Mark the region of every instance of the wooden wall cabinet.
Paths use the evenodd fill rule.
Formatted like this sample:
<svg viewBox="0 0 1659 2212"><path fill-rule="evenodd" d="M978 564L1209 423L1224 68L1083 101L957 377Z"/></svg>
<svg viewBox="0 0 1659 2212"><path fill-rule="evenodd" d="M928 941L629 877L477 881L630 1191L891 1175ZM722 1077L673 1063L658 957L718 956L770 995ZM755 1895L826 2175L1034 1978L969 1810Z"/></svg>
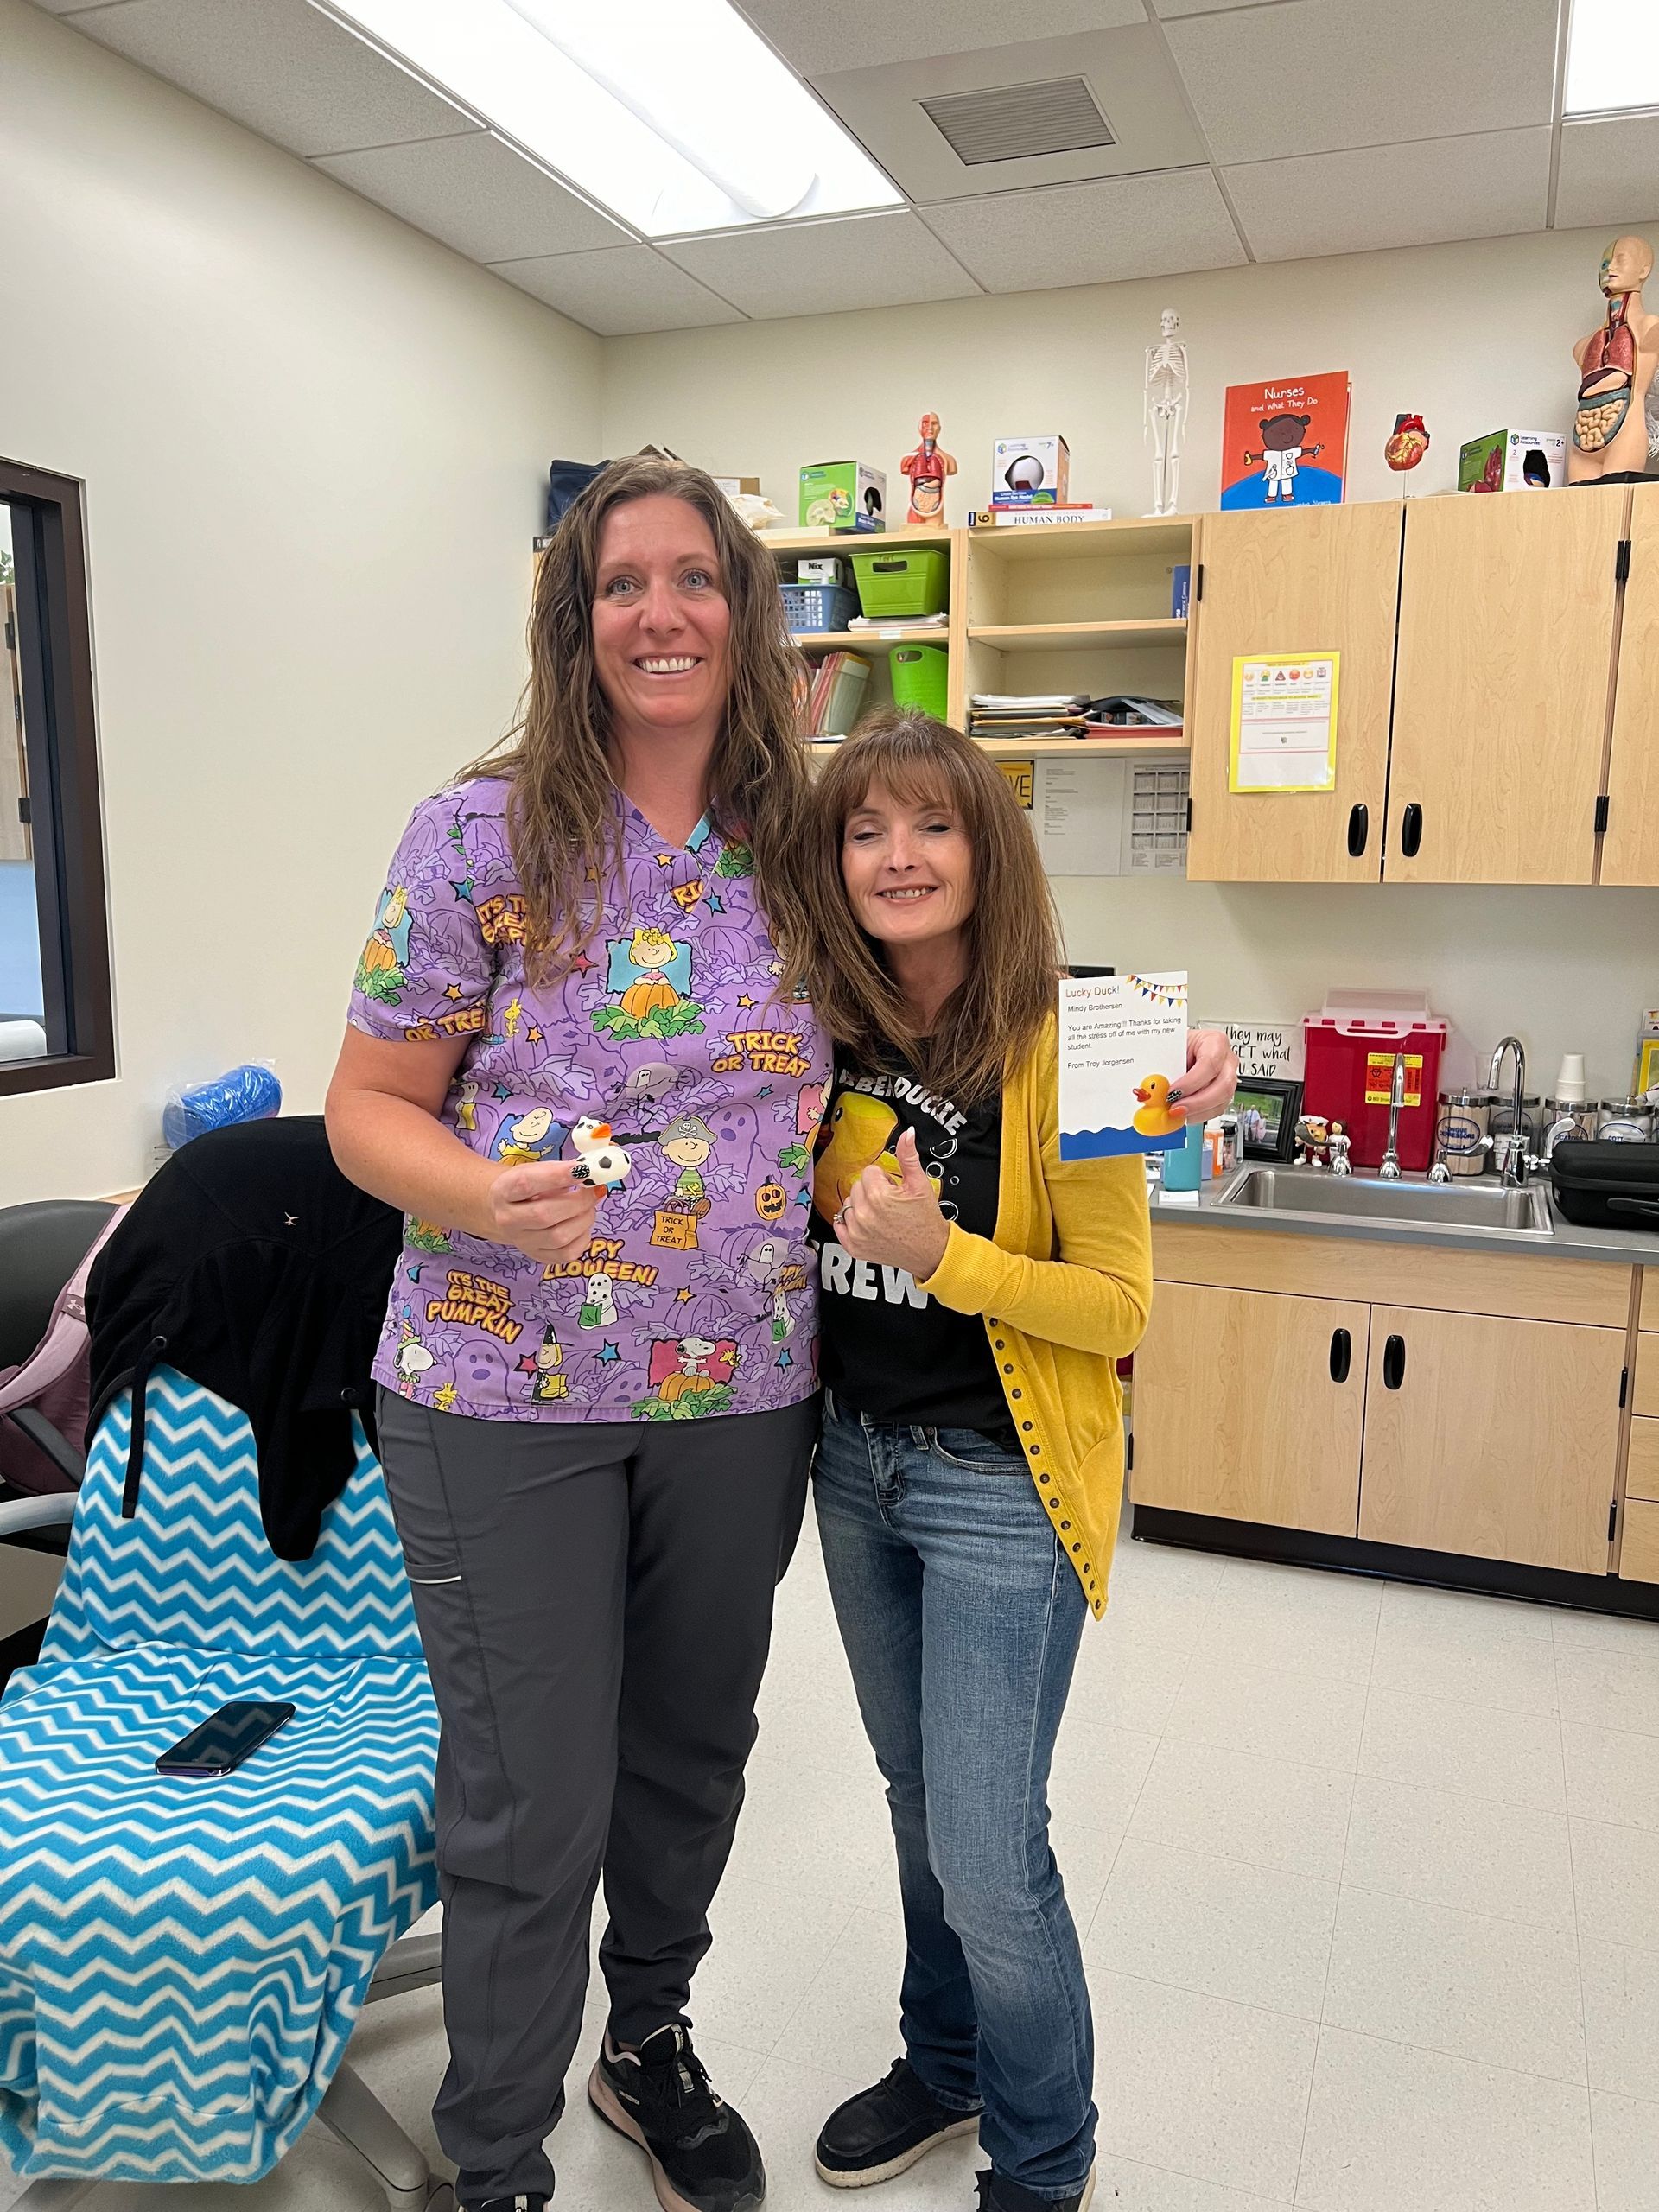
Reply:
<svg viewBox="0 0 1659 2212"><path fill-rule="evenodd" d="M1207 880L1568 884L1659 882L1659 489L1608 486L1207 517L1201 526L1204 594L1198 613L1190 715L1193 810L1187 874ZM1340 652L1337 786L1332 793L1233 794L1229 790L1232 663L1236 654L1323 650ZM1605 849L1599 823L1602 798L1609 800Z"/></svg>
<svg viewBox="0 0 1659 2212"><path fill-rule="evenodd" d="M1637 488L1632 495L1629 575L1622 611L1617 688L1606 790L1609 802L1599 880L1615 886L1659 885L1659 486Z"/></svg>
<svg viewBox="0 0 1659 2212"><path fill-rule="evenodd" d="M1384 878L1393 881L1589 885L1595 878L1597 798L1600 796L1613 677L1619 557L1629 502L1623 487L1421 499L1409 504L1405 523Z"/></svg>
<svg viewBox="0 0 1659 2212"><path fill-rule="evenodd" d="M1198 613L1192 686L1188 711L1192 804L1187 873L1194 880L1249 882L1375 882L1379 879L1388 782L1389 716L1402 526L1397 504L1319 506L1289 513L1224 513L1205 518L1202 525L1203 596ZM1233 659L1236 655L1316 651L1340 652L1337 782L1333 792L1235 796L1229 791Z"/></svg>
<svg viewBox="0 0 1659 2212"><path fill-rule="evenodd" d="M1136 1356L1135 1495L1138 1501L1185 1511L1352 1536L1357 1534L1369 1313L1364 1305L1172 1283L1159 1285L1147 1336Z"/></svg>

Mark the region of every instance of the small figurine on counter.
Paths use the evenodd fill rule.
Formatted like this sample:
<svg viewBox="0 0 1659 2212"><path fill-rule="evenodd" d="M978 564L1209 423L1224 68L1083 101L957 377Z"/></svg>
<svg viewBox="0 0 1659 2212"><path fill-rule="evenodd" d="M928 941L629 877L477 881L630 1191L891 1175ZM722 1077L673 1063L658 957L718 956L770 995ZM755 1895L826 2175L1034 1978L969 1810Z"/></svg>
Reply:
<svg viewBox="0 0 1659 2212"><path fill-rule="evenodd" d="M1179 316L1173 309L1165 309L1160 315L1160 341L1147 348L1142 434L1149 436L1153 448L1154 505L1149 515L1158 517L1176 513L1182 437L1189 400L1189 366L1185 343L1179 339Z"/></svg>
<svg viewBox="0 0 1659 2212"><path fill-rule="evenodd" d="M1305 1114L1299 1118L1296 1129L1296 1155L1298 1163L1317 1168L1324 1168L1328 1161L1331 1123L1324 1117Z"/></svg>
<svg viewBox="0 0 1659 2212"><path fill-rule="evenodd" d="M941 421L936 413L927 412L919 419L920 446L899 462L900 472L911 480L910 502L906 516L906 524L927 525L942 519L945 480L958 472L957 460L938 445Z"/></svg>
<svg viewBox="0 0 1659 2212"><path fill-rule="evenodd" d="M1345 1131L1344 1125L1339 1121L1334 1120L1330 1123L1327 1141L1330 1170L1334 1176L1350 1176L1352 1172L1351 1159L1351 1140Z"/></svg>
<svg viewBox="0 0 1659 2212"><path fill-rule="evenodd" d="M1384 442L1383 455L1389 469L1402 475L1416 467L1427 452L1431 436L1421 414L1396 415L1393 431Z"/></svg>
<svg viewBox="0 0 1659 2212"><path fill-rule="evenodd" d="M1643 310L1641 288L1654 270L1654 251L1643 238L1627 234L1613 240L1602 257L1598 282L1608 304L1605 322L1573 348L1581 377L1567 467L1567 482L1636 480L1645 474L1649 446L1644 407L1659 365L1659 319Z"/></svg>

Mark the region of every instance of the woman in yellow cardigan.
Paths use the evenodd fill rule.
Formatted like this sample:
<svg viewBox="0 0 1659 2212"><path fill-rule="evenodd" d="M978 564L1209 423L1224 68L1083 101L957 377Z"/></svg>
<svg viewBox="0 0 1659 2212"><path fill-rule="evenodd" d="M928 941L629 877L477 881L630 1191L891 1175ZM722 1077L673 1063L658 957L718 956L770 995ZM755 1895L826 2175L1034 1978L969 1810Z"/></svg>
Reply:
<svg viewBox="0 0 1659 2212"><path fill-rule="evenodd" d="M868 1734L887 1784L908 1942L900 2004L905 2057L828 2119L817 2145L818 2173L835 2186L863 2187L900 2174L941 2140L976 2129L992 2166L978 2181L987 2212L1080 2212L1094 2184L1093 2034L1078 1942L1048 1838L1046 1777L1086 1611L1103 1611L1121 1500L1123 1459L1117 1360L1135 1349L1147 1322L1153 1280L1143 1166L1139 1156L1061 1164L1058 1143L1056 987L1060 947L1035 845L1004 778L968 740L922 715L893 712L842 747L819 782L807 894L817 938L811 995L836 1048L836 1071L814 1174L825 1414L815 1488L826 1569ZM1237 1076L1224 1038L1204 1038L1183 1088L1188 1112L1218 1111Z"/></svg>

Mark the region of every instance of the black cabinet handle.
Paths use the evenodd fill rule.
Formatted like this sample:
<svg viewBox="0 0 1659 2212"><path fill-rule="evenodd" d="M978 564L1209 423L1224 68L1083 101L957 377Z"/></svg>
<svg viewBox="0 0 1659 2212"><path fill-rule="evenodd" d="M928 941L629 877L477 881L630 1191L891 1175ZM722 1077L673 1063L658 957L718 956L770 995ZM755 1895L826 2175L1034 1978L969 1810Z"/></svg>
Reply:
<svg viewBox="0 0 1659 2212"><path fill-rule="evenodd" d="M1422 809L1417 802L1407 804L1403 812L1401 833L1401 849L1405 857L1416 857L1421 846L1422 826Z"/></svg>
<svg viewBox="0 0 1659 2212"><path fill-rule="evenodd" d="M1405 1372L1406 1346L1403 1336L1391 1333L1386 1340L1382 1363L1382 1378L1386 1388L1396 1391L1401 1388Z"/></svg>
<svg viewBox="0 0 1659 2212"><path fill-rule="evenodd" d="M1357 803L1351 809L1347 835L1347 849L1350 856L1357 858L1363 855L1369 836L1369 810L1364 803Z"/></svg>
<svg viewBox="0 0 1659 2212"><path fill-rule="evenodd" d="M1351 1371L1351 1339L1350 1332L1346 1328L1339 1327L1332 1331L1331 1341L1329 1367L1331 1377L1333 1382L1339 1384L1345 1382Z"/></svg>

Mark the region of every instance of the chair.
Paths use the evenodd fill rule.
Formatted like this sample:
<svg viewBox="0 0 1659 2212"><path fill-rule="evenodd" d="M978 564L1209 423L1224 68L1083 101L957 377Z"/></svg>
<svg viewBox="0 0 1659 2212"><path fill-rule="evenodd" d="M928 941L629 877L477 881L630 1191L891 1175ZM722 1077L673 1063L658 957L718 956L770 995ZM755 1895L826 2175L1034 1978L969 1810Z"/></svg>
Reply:
<svg viewBox="0 0 1659 2212"><path fill-rule="evenodd" d="M361 2005L438 1979L438 1938L397 1941L436 1894L432 1798L438 1726L382 1472L358 1429L356 1465L308 1560L278 1560L261 1528L254 1438L243 1414L164 1365L150 1376L137 1511L120 1516L131 1424L130 1392L114 1401L95 1434L79 1497L35 1501L75 1512L68 1560L38 1665L14 1675L0 1713L0 2148L29 2183L17 2212L60 2212L102 2182L257 2181L277 2163L315 2114L367 2160L397 2212L440 2212L454 2197L342 2056ZM156 1774L156 1756L224 1701L280 1697L298 1707L294 1719L233 1775L195 1783Z"/></svg>
<svg viewBox="0 0 1659 2212"><path fill-rule="evenodd" d="M0 1370L19 1366L30 1358L46 1332L54 1303L118 1208L110 1201L64 1199L32 1202L0 1209ZM6 1416L52 1463L65 1486L79 1486L86 1459L79 1437L65 1438L35 1408L24 1408ZM10 1522L0 1505L0 1536L19 1525L44 1525L32 1522ZM0 1499L16 1495L0 1484Z"/></svg>

